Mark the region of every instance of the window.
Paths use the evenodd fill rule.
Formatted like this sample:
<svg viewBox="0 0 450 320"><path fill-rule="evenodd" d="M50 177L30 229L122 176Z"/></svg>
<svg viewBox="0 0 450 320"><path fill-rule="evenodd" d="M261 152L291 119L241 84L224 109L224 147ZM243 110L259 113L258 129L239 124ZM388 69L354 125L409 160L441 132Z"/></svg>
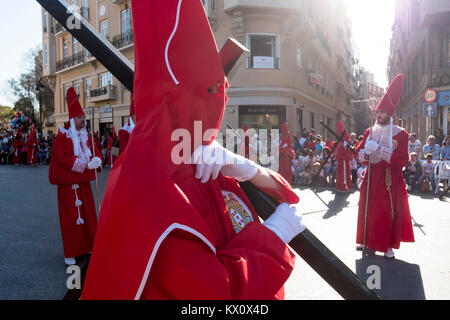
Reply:
<svg viewBox="0 0 450 320"><path fill-rule="evenodd" d="M448 35L447 33L446 40L446 66L449 67L450 67L450 32Z"/></svg>
<svg viewBox="0 0 450 320"><path fill-rule="evenodd" d="M43 31L44 33L47 32L48 24L47 18L48 16L46 12L43 15Z"/></svg>
<svg viewBox="0 0 450 320"><path fill-rule="evenodd" d="M72 47L73 51L73 55L77 55L79 51L79 43L77 39L75 38L73 38L72 46L73 48Z"/></svg>
<svg viewBox="0 0 450 320"><path fill-rule="evenodd" d="M91 79L85 79L84 82L84 87L85 97L89 98L90 96L91 83Z"/></svg>
<svg viewBox="0 0 450 320"><path fill-rule="evenodd" d="M250 54L248 60L248 68L261 69L279 69L280 65L279 58L280 54L279 50L280 46L280 40L279 36L275 35L255 34L249 34L247 38L247 44L250 49Z"/></svg>
<svg viewBox="0 0 450 320"><path fill-rule="evenodd" d="M124 34L130 32L131 28L131 10L129 7L121 12L121 21L122 33Z"/></svg>
<svg viewBox="0 0 450 320"><path fill-rule="evenodd" d="M104 73L100 75L100 87L105 87L113 84L112 75L112 74L108 72L109 73Z"/></svg>
<svg viewBox="0 0 450 320"><path fill-rule="evenodd" d="M314 129L315 129L315 116L314 112L311 112L311 128Z"/></svg>
<svg viewBox="0 0 450 320"><path fill-rule="evenodd" d="M63 104L64 108L63 112L67 112L67 92L71 85L69 84L65 84L63 88L63 98L64 102Z"/></svg>
<svg viewBox="0 0 450 320"><path fill-rule="evenodd" d="M48 66L48 47L47 43L44 47L44 65L47 66Z"/></svg>
<svg viewBox="0 0 450 320"><path fill-rule="evenodd" d="M67 40L63 40L63 57L66 58L69 56L69 44Z"/></svg>
<svg viewBox="0 0 450 320"><path fill-rule="evenodd" d="M104 20L106 21L101 22L101 26L100 31L101 29L101 35L106 38L108 38L109 32L109 25L108 20Z"/></svg>
<svg viewBox="0 0 450 320"><path fill-rule="evenodd" d="M81 86L80 82L75 82L74 85L74 89L79 99L80 95L80 84Z"/></svg>
<svg viewBox="0 0 450 320"><path fill-rule="evenodd" d="M300 47L298 47L296 53L296 58L297 66L300 68L302 68L302 51Z"/></svg>

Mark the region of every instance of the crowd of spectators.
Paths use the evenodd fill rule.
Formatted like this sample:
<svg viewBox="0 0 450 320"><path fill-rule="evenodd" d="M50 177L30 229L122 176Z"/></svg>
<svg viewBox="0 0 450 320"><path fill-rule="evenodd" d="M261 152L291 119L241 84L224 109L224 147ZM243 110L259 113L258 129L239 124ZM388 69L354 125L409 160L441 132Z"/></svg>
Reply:
<svg viewBox="0 0 450 320"><path fill-rule="evenodd" d="M8 132L0 132L0 165L13 165L13 158L15 151L13 144L15 137L14 135ZM38 152L38 164L49 164L51 155L52 141L52 137L39 137ZM22 152L21 157L21 163L18 165L27 165L27 159L28 147L26 144L28 135L23 133L21 141L25 144L21 149Z"/></svg>

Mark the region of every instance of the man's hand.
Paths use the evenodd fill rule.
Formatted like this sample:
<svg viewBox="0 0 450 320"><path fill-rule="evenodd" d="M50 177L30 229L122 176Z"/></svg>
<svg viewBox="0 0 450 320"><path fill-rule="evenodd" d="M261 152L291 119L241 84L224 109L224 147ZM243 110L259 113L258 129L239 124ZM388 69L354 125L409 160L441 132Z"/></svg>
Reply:
<svg viewBox="0 0 450 320"><path fill-rule="evenodd" d="M102 163L102 160L98 157L94 157L88 164L87 166L89 168L87 169L94 170L100 167Z"/></svg>
<svg viewBox="0 0 450 320"><path fill-rule="evenodd" d="M216 179L220 171L224 175L234 178L240 182L248 181L254 177L258 170L258 165L251 161L224 148L218 143L215 140L213 143L207 146L199 146L192 155L191 160L193 164L197 164L195 178L200 179L202 183L206 183L211 178Z"/></svg>
<svg viewBox="0 0 450 320"><path fill-rule="evenodd" d="M296 212L296 207L292 205L288 205L287 203L282 203L277 207L275 211L263 224L268 228L274 232L284 243L288 244L295 236L304 231L306 227L302 221L302 216Z"/></svg>

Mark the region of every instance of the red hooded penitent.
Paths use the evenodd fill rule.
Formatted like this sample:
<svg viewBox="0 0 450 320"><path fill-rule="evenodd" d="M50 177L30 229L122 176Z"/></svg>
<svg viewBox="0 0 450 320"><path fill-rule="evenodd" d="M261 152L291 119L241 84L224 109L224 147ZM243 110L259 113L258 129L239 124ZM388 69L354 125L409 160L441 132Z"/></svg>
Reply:
<svg viewBox="0 0 450 320"><path fill-rule="evenodd" d="M284 243L259 222L253 207L235 180L222 175L203 184L194 177L195 166L188 163L179 163L181 158L189 160L195 146L212 142L221 123L226 101L225 89L227 85L217 48L207 19L200 1L173 0L149 1L132 0L132 5L136 61L134 85L134 94L137 122L125 152L121 154L110 173L102 204L96 240L82 295L82 299L270 299L283 297L283 285L292 270L294 257ZM264 191L280 201L295 203L298 199L285 180L275 173L271 173L284 189L276 192ZM181 139L185 144L182 153L177 147ZM179 140L172 138L178 134L184 137Z"/></svg>

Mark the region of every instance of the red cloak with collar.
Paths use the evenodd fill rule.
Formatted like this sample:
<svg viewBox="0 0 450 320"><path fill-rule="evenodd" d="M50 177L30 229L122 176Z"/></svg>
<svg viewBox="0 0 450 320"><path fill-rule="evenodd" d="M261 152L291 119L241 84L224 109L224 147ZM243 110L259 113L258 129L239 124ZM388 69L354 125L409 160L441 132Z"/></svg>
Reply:
<svg viewBox="0 0 450 320"><path fill-rule="evenodd" d="M121 154L110 173L102 205L95 243L81 299L270 299L283 297L283 285L293 268L294 256L283 242L272 232L260 223L251 204L235 180L222 175L204 184L194 178L195 165L179 162L180 158L189 159L195 147L212 142L220 125L226 102L227 83L211 30L200 1L163 0L157 1L132 1L136 59L134 94L137 122L125 151ZM298 198L283 178L276 173L269 172L280 185L281 190L263 190L276 199L290 203L298 203ZM185 148L180 152L180 139Z"/></svg>

